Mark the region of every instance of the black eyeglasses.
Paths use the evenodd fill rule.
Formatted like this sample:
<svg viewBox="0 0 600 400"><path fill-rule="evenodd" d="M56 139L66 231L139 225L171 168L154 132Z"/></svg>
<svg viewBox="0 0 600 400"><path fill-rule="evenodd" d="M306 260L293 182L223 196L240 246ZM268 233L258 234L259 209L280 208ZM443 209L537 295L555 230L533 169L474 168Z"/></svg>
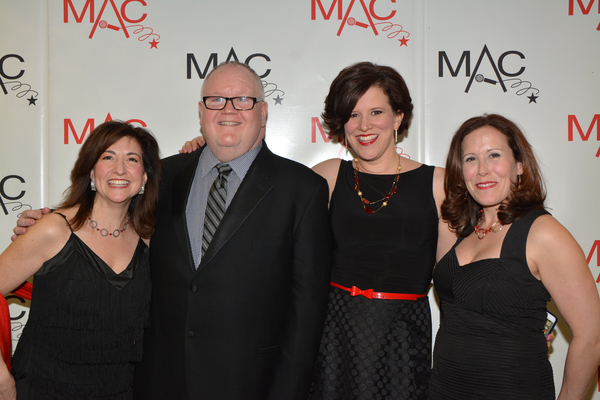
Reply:
<svg viewBox="0 0 600 400"><path fill-rule="evenodd" d="M255 97L243 96L233 97L205 96L203 98L203 102L206 108L210 110L221 110L226 107L227 101L231 101L234 109L240 111L244 111L253 109L256 103L259 102L264 101L263 99L259 99Z"/></svg>

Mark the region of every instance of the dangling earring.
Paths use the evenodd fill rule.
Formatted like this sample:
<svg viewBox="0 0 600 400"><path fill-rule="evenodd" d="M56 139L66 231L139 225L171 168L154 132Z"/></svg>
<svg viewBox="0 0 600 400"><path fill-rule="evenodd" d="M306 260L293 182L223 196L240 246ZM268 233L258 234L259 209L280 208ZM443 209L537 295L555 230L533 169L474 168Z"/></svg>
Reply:
<svg viewBox="0 0 600 400"><path fill-rule="evenodd" d="M96 186L94 181L92 180L90 183L92 193L93 192L97 191L96 190Z"/></svg>
<svg viewBox="0 0 600 400"><path fill-rule="evenodd" d="M394 132L395 138L395 143L399 142L398 141L397 136L398 131L397 128Z"/></svg>
<svg viewBox="0 0 600 400"><path fill-rule="evenodd" d="M141 188L138 194L141 195L143 195L145 191L145 185L144 183L141 187Z"/></svg>
<svg viewBox="0 0 600 400"><path fill-rule="evenodd" d="M517 189L519 189L521 185L521 175L518 175L517 178Z"/></svg>

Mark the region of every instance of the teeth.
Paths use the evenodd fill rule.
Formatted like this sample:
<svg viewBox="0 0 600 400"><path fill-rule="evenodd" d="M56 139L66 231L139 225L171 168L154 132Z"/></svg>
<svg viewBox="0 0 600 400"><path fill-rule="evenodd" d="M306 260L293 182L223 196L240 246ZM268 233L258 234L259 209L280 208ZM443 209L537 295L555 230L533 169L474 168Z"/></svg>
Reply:
<svg viewBox="0 0 600 400"><path fill-rule="evenodd" d="M371 135L364 135L357 137L357 140L363 142L365 142L370 141L374 139L379 135L373 134Z"/></svg>
<svg viewBox="0 0 600 400"><path fill-rule="evenodd" d="M125 186L129 185L129 181L125 180L112 180L108 181L108 184L112 186Z"/></svg>
<svg viewBox="0 0 600 400"><path fill-rule="evenodd" d="M487 183L483 184L483 183L481 184L477 184L478 187L490 187L494 185L494 183Z"/></svg>
<svg viewBox="0 0 600 400"><path fill-rule="evenodd" d="M227 126L239 125L239 123L238 122L228 121L222 121L224 122L220 122L219 125L229 125Z"/></svg>

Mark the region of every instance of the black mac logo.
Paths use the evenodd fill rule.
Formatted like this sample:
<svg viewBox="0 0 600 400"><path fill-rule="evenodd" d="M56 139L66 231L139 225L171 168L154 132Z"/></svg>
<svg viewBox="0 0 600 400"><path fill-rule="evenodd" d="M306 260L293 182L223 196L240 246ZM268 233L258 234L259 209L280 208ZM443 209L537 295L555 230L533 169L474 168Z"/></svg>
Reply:
<svg viewBox="0 0 600 400"><path fill-rule="evenodd" d="M277 84L269 82L263 79L270 75L271 69L263 64L271 62L271 58L266 54L262 53L253 53L246 57L243 62L254 70L262 80L263 87L265 91L265 97L271 97L276 93L277 97L273 98L276 104L282 105L283 97L286 93L278 88ZM204 79L212 69L216 68L219 64L219 57L218 53L211 53L204 65L204 70L199 66L204 64L199 64L194 53L188 53L186 56L186 75L187 79L191 79L194 71L199 79ZM222 62L236 61L241 62L233 47L232 47L226 57Z"/></svg>
<svg viewBox="0 0 600 400"><path fill-rule="evenodd" d="M4 213L4 215L8 215L9 211L19 211L24 207L33 208L29 205L18 201L25 196L26 190L19 190L21 185L25 183L24 178L18 175L9 175L4 177L0 181L0 208Z"/></svg>
<svg viewBox="0 0 600 400"><path fill-rule="evenodd" d="M35 106L38 99L38 91L32 90L32 86L19 80L25 73L25 69L23 69L21 64L26 61L19 54L7 54L0 58L0 88L5 95L8 95L8 90L15 91L17 98L21 98L27 95L31 95L28 99L29 105L33 105Z"/></svg>
<svg viewBox="0 0 600 400"><path fill-rule="evenodd" d="M525 71L526 67L522 65L525 55L521 52L514 50L504 51L496 60L486 45L484 45L475 65L474 69L471 73L471 51L464 51L456 64L456 58L452 59L455 63L456 67L453 66L451 59L445 51L439 51L438 56L438 77L444 77L444 66L447 67L452 77L457 77L464 63L465 71L465 76L469 78L468 82L465 89L465 93L468 93L474 82L489 85L492 87L500 88L503 92L508 92L507 83L511 89L516 89L516 95L521 96L529 93L529 103L536 103L540 90L534 87L531 82L519 78Z"/></svg>

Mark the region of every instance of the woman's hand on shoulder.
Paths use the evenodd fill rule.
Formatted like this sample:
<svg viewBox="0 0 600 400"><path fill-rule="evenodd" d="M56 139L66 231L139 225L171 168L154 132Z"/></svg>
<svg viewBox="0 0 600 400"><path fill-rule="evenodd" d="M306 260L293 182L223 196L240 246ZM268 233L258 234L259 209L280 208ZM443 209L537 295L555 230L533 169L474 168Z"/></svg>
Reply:
<svg viewBox="0 0 600 400"><path fill-rule="evenodd" d="M36 222L36 224L28 228L27 233L19 237L19 239L12 242L0 256L0 293L5 294L13 290L17 287L33 274L38 271L42 264L60 251L68 239L70 232L65 220L59 214L48 214Z"/></svg>
<svg viewBox="0 0 600 400"><path fill-rule="evenodd" d="M180 153L190 153L194 151L195 151L201 147L206 143L205 139L201 136L198 136L190 141L186 141L185 143L179 152Z"/></svg>
<svg viewBox="0 0 600 400"><path fill-rule="evenodd" d="M312 170L326 179L329 187L329 198L331 201L331 196L335 187L336 182L341 163L341 159L336 158L324 161L312 167Z"/></svg>

